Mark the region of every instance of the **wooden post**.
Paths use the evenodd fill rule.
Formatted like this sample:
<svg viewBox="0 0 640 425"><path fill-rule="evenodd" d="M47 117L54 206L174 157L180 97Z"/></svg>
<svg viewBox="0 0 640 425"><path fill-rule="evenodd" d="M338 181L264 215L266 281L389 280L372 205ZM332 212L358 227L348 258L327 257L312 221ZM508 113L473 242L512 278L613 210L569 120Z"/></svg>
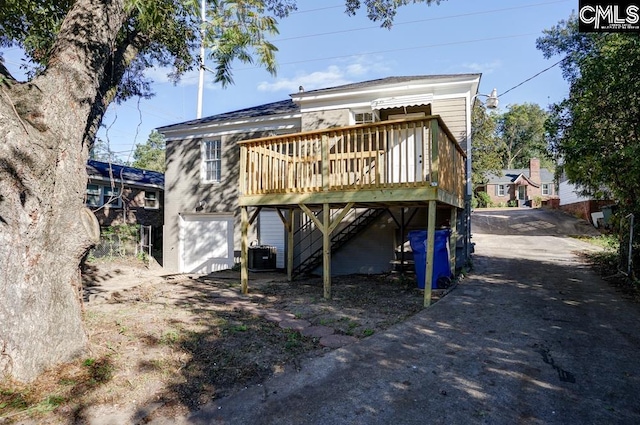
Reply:
<svg viewBox="0 0 640 425"><path fill-rule="evenodd" d="M329 152L329 136L325 134L322 134L321 139L321 147L322 169L322 185L323 191L329 191L330 185L330 175Z"/></svg>
<svg viewBox="0 0 640 425"><path fill-rule="evenodd" d="M242 205L241 210L241 290L243 294L248 294L248 230L249 224L248 207Z"/></svg>
<svg viewBox="0 0 640 425"><path fill-rule="evenodd" d="M293 272L294 250L294 228L293 223L295 215L293 209L289 209L287 220L287 278L290 283L293 279Z"/></svg>
<svg viewBox="0 0 640 425"><path fill-rule="evenodd" d="M429 201L428 210L427 238L425 283L424 296L424 307L429 307L431 303L432 288L432 284L434 265L435 241L435 232L436 210L436 201Z"/></svg>
<svg viewBox="0 0 640 425"><path fill-rule="evenodd" d="M457 232L457 207L451 207L450 223L451 231L449 247L450 261L450 268L452 276L455 276L456 266L456 261L457 257L456 252L458 233Z"/></svg>
<svg viewBox="0 0 640 425"><path fill-rule="evenodd" d="M431 170L430 181L432 186L438 186L439 180L439 133L438 120L434 118L430 122L431 137L430 138L430 149L431 157L430 155Z"/></svg>
<svg viewBox="0 0 640 425"><path fill-rule="evenodd" d="M331 231L329 230L330 224L330 211L329 204L323 204L323 275L324 297L326 299L331 299Z"/></svg>

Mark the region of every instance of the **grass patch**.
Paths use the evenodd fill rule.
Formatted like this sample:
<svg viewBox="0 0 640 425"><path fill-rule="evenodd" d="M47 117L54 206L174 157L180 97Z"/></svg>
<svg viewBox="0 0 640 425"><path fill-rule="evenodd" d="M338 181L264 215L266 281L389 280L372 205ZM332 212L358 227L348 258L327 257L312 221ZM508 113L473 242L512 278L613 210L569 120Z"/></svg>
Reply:
<svg viewBox="0 0 640 425"><path fill-rule="evenodd" d="M596 236L589 236L583 235L571 236L574 238L603 248L607 250L618 251L619 245L619 241L617 236L609 234L604 234Z"/></svg>

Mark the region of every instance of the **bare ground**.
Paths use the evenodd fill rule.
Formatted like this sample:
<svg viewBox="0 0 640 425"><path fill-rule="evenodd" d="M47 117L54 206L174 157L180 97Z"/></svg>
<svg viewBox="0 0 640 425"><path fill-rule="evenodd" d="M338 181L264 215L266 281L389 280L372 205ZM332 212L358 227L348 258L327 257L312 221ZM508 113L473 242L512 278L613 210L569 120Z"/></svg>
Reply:
<svg viewBox="0 0 640 425"><path fill-rule="evenodd" d="M85 270L85 323L90 342L88 352L77 361L46 373L35 384L24 386L5 382L0 385L0 423L51 423L100 424L103 417L120 418L123 423L144 422L158 416L170 416L196 410L200 405L232 393L245 386L258 383L289 368L298 368L302 359L323 354L339 346L365 338L405 319L422 308L423 296L412 278L402 278L397 275L353 276L333 278L332 300L323 299L322 278L310 278L289 283L282 273L253 273L250 278L250 295L240 295L239 272L226 271L204 276L163 276L138 264L105 262L93 262ZM445 291L434 291L435 302Z"/></svg>

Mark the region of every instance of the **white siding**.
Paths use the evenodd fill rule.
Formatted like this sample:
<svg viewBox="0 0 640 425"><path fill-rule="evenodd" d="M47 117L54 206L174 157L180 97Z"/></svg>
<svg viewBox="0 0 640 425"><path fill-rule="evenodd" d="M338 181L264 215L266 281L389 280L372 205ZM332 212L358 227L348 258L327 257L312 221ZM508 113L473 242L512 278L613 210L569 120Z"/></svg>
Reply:
<svg viewBox="0 0 640 425"><path fill-rule="evenodd" d="M285 238L286 234L284 226L276 211L270 210L261 210L259 218L259 244L273 246L277 248L276 257L276 268L283 269L285 268L285 260L286 256L285 245Z"/></svg>
<svg viewBox="0 0 640 425"><path fill-rule="evenodd" d="M559 188L558 195L560 199L560 206L586 201L591 199L590 198L579 196L576 192L576 186L568 181L564 181L559 184Z"/></svg>

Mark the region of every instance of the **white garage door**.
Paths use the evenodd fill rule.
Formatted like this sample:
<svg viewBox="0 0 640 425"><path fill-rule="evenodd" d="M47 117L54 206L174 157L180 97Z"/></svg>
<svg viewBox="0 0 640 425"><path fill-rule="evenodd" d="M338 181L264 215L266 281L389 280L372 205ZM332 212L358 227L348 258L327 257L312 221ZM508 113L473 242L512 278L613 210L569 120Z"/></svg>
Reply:
<svg viewBox="0 0 640 425"><path fill-rule="evenodd" d="M205 273L232 268L234 261L234 252L233 245L234 225L233 216L229 215L198 214L180 215L180 248L181 258L180 271L184 273Z"/></svg>

